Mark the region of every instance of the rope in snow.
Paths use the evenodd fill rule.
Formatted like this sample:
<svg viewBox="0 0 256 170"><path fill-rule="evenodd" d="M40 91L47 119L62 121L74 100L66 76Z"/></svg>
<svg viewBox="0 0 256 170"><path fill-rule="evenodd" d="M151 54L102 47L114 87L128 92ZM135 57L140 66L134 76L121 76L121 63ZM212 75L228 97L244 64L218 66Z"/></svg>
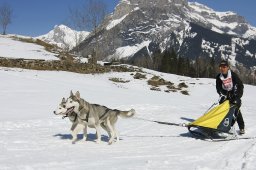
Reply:
<svg viewBox="0 0 256 170"><path fill-rule="evenodd" d="M187 124L183 123L174 123L168 122L156 121L142 118L138 117L133 117L133 119L141 120L149 122L157 123L161 124L174 126L187 127Z"/></svg>

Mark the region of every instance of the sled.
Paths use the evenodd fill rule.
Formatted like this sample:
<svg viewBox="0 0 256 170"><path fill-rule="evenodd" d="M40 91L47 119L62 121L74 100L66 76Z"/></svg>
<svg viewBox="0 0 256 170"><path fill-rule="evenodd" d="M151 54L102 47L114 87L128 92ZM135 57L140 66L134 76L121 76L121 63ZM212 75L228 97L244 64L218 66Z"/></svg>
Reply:
<svg viewBox="0 0 256 170"><path fill-rule="evenodd" d="M226 101L219 105L215 107L202 116L187 125L189 131L193 136L204 139L217 140L234 139L238 136L237 135L235 131L231 129L232 122L236 119L235 113L237 109L235 105L231 105L228 99Z"/></svg>

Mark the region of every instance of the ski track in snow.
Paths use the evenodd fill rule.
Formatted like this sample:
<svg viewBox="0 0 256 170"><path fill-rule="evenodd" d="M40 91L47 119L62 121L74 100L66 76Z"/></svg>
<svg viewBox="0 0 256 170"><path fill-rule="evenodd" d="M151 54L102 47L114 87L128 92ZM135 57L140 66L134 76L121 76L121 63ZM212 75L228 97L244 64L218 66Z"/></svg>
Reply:
<svg viewBox="0 0 256 170"><path fill-rule="evenodd" d="M37 71L14 69L0 68L0 77L2 81L0 85L1 118L0 123L0 170L41 170L46 169L51 170L96 169L116 169L133 170L176 169L185 170L189 169L202 170L252 170L256 167L255 158L256 143L255 139L218 142L208 142L193 138L188 132L186 128L164 125L136 119L137 118L178 123L186 123L201 116L218 97L215 91L214 80L208 79L193 79L185 77L165 74L146 70L152 74L161 75L166 79L177 84L184 80L189 86L190 97L177 93L170 93L150 91L148 86L144 80L134 80L129 73L109 73L97 75L86 75L64 72ZM121 141L108 146L108 136L102 129L102 144L95 144L95 129L88 128L88 141L81 141L83 135L79 134L79 141L75 144L71 144L70 128L71 124L68 119L61 119L61 117L55 116L52 112L58 105L62 97L67 97L71 89L80 90L82 97L92 103L96 103L123 110L134 108L136 112L136 118L125 119L119 118L117 125ZM255 92L255 87L246 85L242 109L247 129L245 136L253 136L256 128L254 124L256 110L252 99ZM122 88L117 87L114 83L108 80L109 77L118 77L132 80L126 84L122 84ZM195 85L188 83L196 83Z"/></svg>

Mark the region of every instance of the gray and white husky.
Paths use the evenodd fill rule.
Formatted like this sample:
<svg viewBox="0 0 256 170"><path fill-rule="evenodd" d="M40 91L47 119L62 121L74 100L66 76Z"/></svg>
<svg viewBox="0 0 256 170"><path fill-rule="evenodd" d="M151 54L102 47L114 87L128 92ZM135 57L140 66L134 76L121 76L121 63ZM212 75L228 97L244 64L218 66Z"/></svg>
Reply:
<svg viewBox="0 0 256 170"><path fill-rule="evenodd" d="M74 143L77 139L77 134L81 129L81 125L84 131L84 140L86 140L87 132L87 126L91 127L96 129L97 140L97 144L101 142L101 137L100 126L107 131L108 134L110 139L109 140L109 144L112 144L115 138L119 142L119 138L118 133L115 127L115 125L118 119L118 116L124 117L126 118L131 117L135 114L135 110L133 108L129 111L122 111L114 109L110 109L104 106L99 105L95 104L91 104L86 101L80 97L80 94L78 90L75 95L71 92L70 96L66 101L64 107L66 109L58 109L64 111L65 110L67 111L63 113L69 117L70 121L73 121L73 124L71 128ZM56 114L58 114L58 111L56 111Z"/></svg>
<svg viewBox="0 0 256 170"><path fill-rule="evenodd" d="M64 118L68 117L69 119L72 123L71 129L72 133L72 143L75 143L77 139L77 133L83 130L83 140L85 140L86 142L87 136L87 122L81 120L75 112L70 112L66 107L66 102L65 98L63 98L57 109L54 112L55 115L60 115ZM75 126L77 131L75 135L75 133L73 133L74 129Z"/></svg>
<svg viewBox="0 0 256 170"><path fill-rule="evenodd" d="M66 102L65 98L63 98L57 109L54 112L55 115L60 115L64 118L68 117L69 119L72 123L71 129L72 133L72 143L74 144L77 140L77 134L81 131L83 130L83 140L86 141L87 137L87 126L91 127L89 128L94 128L94 126L90 126L88 123L88 119L87 121L80 118L75 112L71 111L71 109L68 110L66 106ZM104 124L105 123L101 123L101 127L107 131L110 138L110 134L108 130Z"/></svg>

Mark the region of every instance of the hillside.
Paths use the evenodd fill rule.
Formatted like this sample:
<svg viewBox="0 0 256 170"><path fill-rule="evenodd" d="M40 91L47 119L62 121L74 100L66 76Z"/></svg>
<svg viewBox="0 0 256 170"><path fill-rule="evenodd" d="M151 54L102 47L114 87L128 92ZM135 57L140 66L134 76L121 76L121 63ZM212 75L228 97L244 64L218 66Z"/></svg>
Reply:
<svg viewBox="0 0 256 170"><path fill-rule="evenodd" d="M89 102L100 104L116 109L127 110L133 108L137 111L136 117L145 119L181 123L186 123L201 116L218 98L215 89L215 81L211 79L196 79L157 72L143 69L147 79L142 80L134 79L132 74L136 72L118 73L111 72L104 74L79 74L67 72L20 70L22 69L0 68L0 75L2 82L0 86L1 117L0 124L0 153L0 169L35 169L40 170L47 169L51 170L92 169L99 170L103 168L107 170L121 169L126 170L131 169L135 170L158 169L175 169L218 170L222 169L229 170L252 170L256 167L255 144L255 139L218 142L210 142L197 140L190 135L186 128L169 126L136 119L118 119L117 127L121 138L120 142L112 145L107 144L107 134L103 132L103 144L95 144L95 130L90 128L88 141L78 141L75 145L71 145L70 124L69 120L56 116L53 112L63 97L68 97L70 90L75 91L79 90L83 98ZM246 125L246 136L255 136L256 126L254 122L255 117L254 96L256 90L254 86L245 85L242 110ZM166 80L172 82L176 86L182 82L188 85L189 96L181 94L179 91L167 93L163 91L165 87L160 87L161 91L152 91L146 81L155 75L160 76ZM130 81L126 83L116 83L108 79L119 78Z"/></svg>
<svg viewBox="0 0 256 170"><path fill-rule="evenodd" d="M21 58L24 59L38 59L45 60L59 60L59 58L57 58L58 54L58 53L49 52L46 48L49 45L45 46L43 45L45 44L38 44L36 39L30 38L32 37L27 37L16 35L5 35L7 36L0 35L0 57L8 58L13 59Z"/></svg>

